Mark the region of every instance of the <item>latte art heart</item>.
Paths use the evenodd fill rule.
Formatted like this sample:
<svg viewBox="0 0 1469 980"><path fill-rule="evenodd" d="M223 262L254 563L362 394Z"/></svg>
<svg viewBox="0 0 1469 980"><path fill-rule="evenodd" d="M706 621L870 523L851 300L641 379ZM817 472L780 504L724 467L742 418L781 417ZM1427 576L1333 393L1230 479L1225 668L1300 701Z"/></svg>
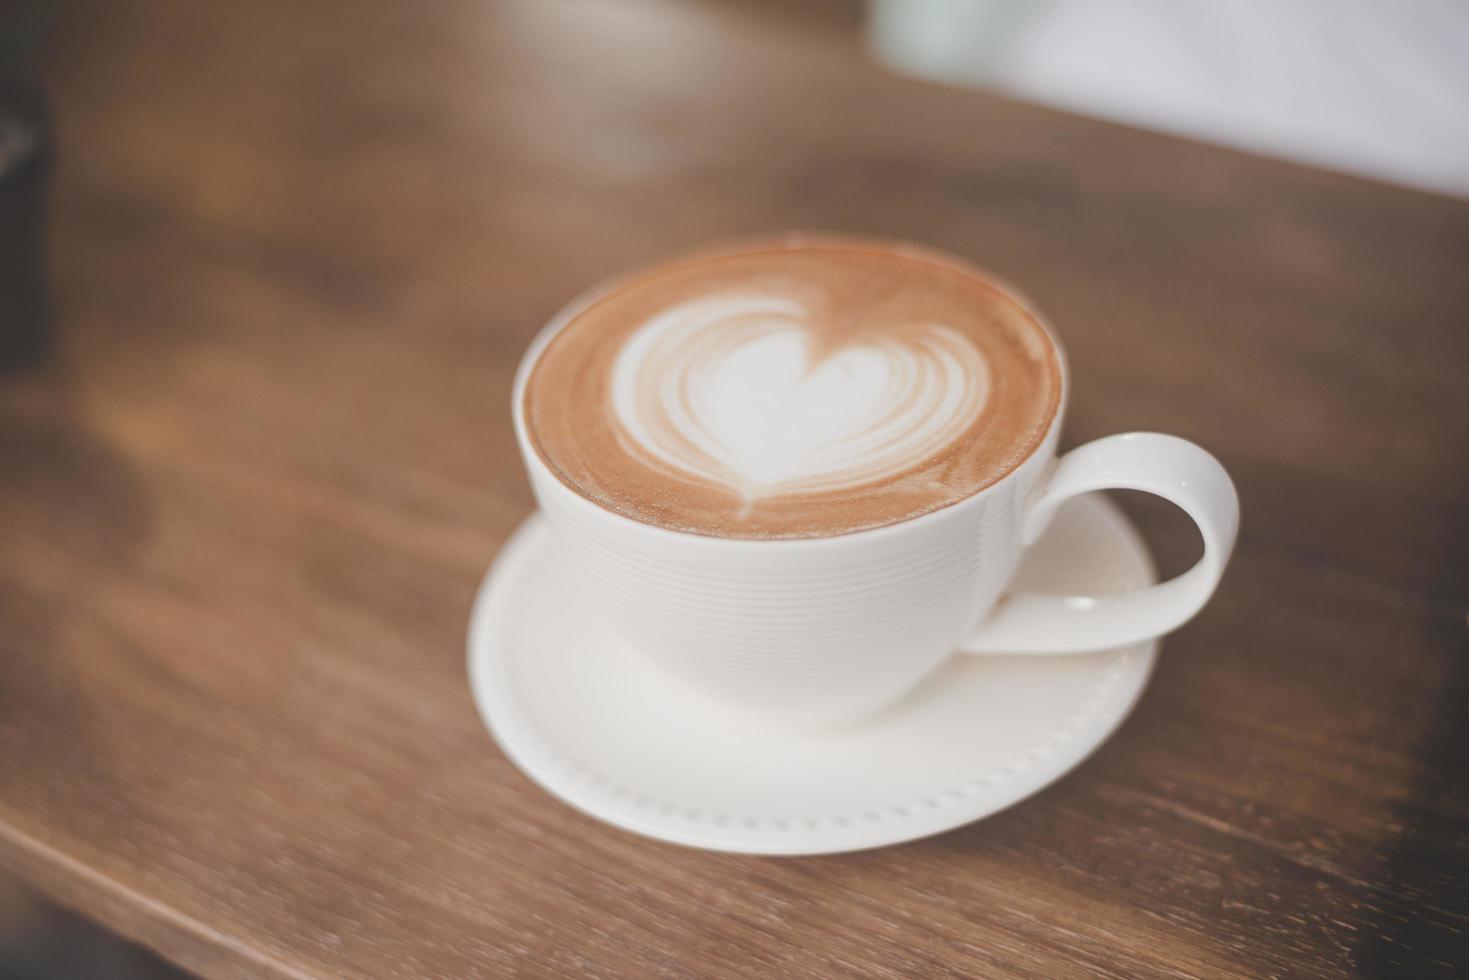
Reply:
<svg viewBox="0 0 1469 980"><path fill-rule="evenodd" d="M1049 335L1029 310L983 274L952 257L907 244L795 234L710 249L631 274L573 307L546 340L525 376L518 406L537 467L600 509L672 531L746 539L822 537L869 530L916 518L980 493L1023 463L1049 434L1060 405L1062 370Z"/></svg>
<svg viewBox="0 0 1469 980"><path fill-rule="evenodd" d="M831 346L816 334L808 309L796 299L773 294L727 292L687 301L655 315L629 336L613 365L610 392L613 413L627 450L642 456L652 465L719 485L751 501L785 494L820 493L888 479L921 466L961 439L983 412L989 391L989 370L982 353L960 332L936 323L903 323Z"/></svg>

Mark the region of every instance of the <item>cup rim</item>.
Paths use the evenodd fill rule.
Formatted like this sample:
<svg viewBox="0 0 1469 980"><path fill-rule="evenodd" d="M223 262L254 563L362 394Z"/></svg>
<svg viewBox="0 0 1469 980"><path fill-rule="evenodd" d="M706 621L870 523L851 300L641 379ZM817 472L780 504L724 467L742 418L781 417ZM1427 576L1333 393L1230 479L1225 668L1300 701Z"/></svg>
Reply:
<svg viewBox="0 0 1469 980"><path fill-rule="evenodd" d="M704 547L742 547L772 550L781 545L808 548L842 542L872 541L940 518L995 491L1013 479L1059 434L1070 394L1070 373L1066 354L1053 327L1032 300L1006 280L973 263L945 251L903 239L891 239L878 236L804 230L728 238L685 253L603 278L568 301L539 329L527 347L516 370L512 390L512 417L516 439L527 467L535 467L576 504L631 531L669 540L701 542ZM775 537L729 537L665 527L604 507L568 484L538 450L525 419L525 394L533 369L554 337L582 312L608 296L645 277L675 267L785 243L895 252L958 271L976 280L1021 312L1040 332L1055 359L1060 387L1049 421L1024 454L1000 477L971 493L926 512L886 524L823 535Z"/></svg>

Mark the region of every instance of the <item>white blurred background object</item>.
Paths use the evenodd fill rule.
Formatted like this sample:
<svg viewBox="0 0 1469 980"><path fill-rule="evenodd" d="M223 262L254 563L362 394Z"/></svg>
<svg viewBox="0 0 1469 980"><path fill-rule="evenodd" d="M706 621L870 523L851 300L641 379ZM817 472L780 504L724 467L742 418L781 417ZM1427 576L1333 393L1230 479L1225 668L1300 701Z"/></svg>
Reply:
<svg viewBox="0 0 1469 980"><path fill-rule="evenodd" d="M989 87L1033 102L1469 198L1469 3L1464 0L870 0L867 41L878 58L896 71L953 84Z"/></svg>

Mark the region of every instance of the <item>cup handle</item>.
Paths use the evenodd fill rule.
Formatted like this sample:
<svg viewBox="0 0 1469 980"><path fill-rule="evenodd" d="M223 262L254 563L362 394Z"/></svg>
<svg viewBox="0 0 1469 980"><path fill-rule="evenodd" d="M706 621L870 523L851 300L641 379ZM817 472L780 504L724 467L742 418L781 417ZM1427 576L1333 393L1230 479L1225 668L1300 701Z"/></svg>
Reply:
<svg viewBox="0 0 1469 980"><path fill-rule="evenodd" d="M1060 504L1075 495L1103 489L1141 490L1158 495L1182 508L1196 522L1204 542L1204 554L1193 568L1171 580L1136 591L1106 596L1076 596L1023 593L1003 595L997 606L960 649L968 653L1063 654L1123 647L1159 636L1180 627L1201 609L1216 588L1236 539L1239 520L1238 496L1228 475L1212 454L1181 438L1155 433L1131 433L1103 438L1074 449L1061 458L1031 500L1021 519L1021 544L1027 547L1039 538Z"/></svg>

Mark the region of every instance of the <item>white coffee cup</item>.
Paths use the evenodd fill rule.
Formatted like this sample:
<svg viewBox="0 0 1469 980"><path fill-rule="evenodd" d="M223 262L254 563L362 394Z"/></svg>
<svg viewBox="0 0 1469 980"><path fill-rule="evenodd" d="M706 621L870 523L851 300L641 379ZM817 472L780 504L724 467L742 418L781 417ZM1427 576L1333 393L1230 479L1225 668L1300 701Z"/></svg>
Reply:
<svg viewBox="0 0 1469 980"><path fill-rule="evenodd" d="M563 484L534 450L524 415L525 388L533 365L551 337L579 311L604 293L604 287L570 304L534 340L518 371L513 395L516 433L537 501L560 541L568 571L582 580L574 595L589 597L613 629L690 690L741 709L787 719L821 721L856 717L900 697L956 651L973 654L1053 655L1102 650L1133 644L1174 630L1195 615L1213 594L1234 545L1239 505L1231 479L1212 455L1186 440L1156 433L1132 433L1099 439L1055 457L1070 382L1064 352L1031 304L1006 291L1045 328L1061 365L1062 399L1043 441L1017 469L978 493L925 515L878 528L828 537L789 539L720 538L659 528L605 509ZM1072 496L1103 489L1143 490L1173 501L1196 522L1205 550L1195 567L1173 579L1133 593L1098 596L1060 596L1005 592L1024 550L1040 536L1059 504Z"/></svg>

